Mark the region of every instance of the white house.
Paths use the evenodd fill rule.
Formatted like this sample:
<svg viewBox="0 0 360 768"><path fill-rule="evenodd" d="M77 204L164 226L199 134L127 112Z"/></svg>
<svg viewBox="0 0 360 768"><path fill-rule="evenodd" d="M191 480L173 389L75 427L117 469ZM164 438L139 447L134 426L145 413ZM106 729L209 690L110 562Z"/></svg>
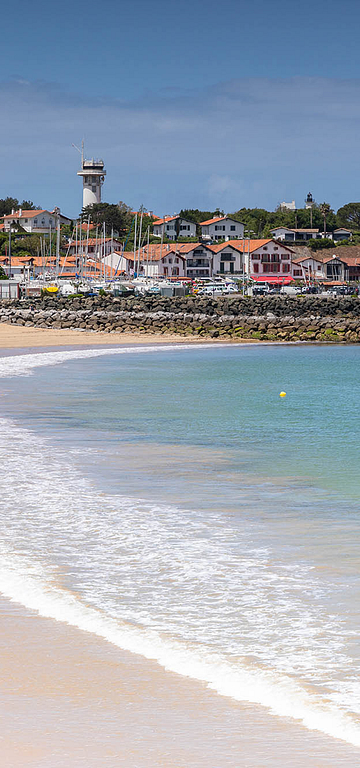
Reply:
<svg viewBox="0 0 360 768"><path fill-rule="evenodd" d="M305 241L312 239L318 239L323 237L318 228L305 228L301 229L297 228L289 228L284 226L280 226L271 230L271 233L275 239L288 241L291 242L302 240Z"/></svg>
<svg viewBox="0 0 360 768"><path fill-rule="evenodd" d="M53 211L41 210L26 210L20 209L11 213L3 217L4 225L4 232L17 231L19 226L29 233L48 233L50 229L55 230L58 223L58 218L60 215L60 223L70 223L71 220L61 214L58 208Z"/></svg>
<svg viewBox="0 0 360 768"><path fill-rule="evenodd" d="M352 231L343 227L335 229L332 233L327 233L326 236L332 239L336 242L346 239L352 239Z"/></svg>
<svg viewBox="0 0 360 768"><path fill-rule="evenodd" d="M171 240L176 240L180 237L196 237L196 224L183 218L178 215L175 215L156 220L153 225L153 235L160 237L164 235Z"/></svg>
<svg viewBox="0 0 360 768"><path fill-rule="evenodd" d="M331 239L337 242L346 239L351 239L352 235L351 230L344 228L339 228L326 233L322 232L318 229L306 228L301 229L299 228L288 228L284 226L280 226L271 230L272 235L279 240L284 240L289 242L300 241L307 241L311 239L317 239L326 238Z"/></svg>
<svg viewBox="0 0 360 768"><path fill-rule="evenodd" d="M207 246L208 250L212 252L212 275L243 275L243 268L244 264L243 259L243 245L231 243L229 241L221 244L211 245Z"/></svg>
<svg viewBox="0 0 360 768"><path fill-rule="evenodd" d="M244 237L244 225L228 216L222 216L220 217L215 217L209 220L200 223L202 238L205 240L218 240L241 239Z"/></svg>
<svg viewBox="0 0 360 768"><path fill-rule="evenodd" d="M177 244L172 245L168 243L166 244L153 244L147 245L141 248L139 274L149 277L161 277L170 278L185 277L185 262L184 258L179 251L182 247L186 249L188 246L193 247L193 244Z"/></svg>
<svg viewBox="0 0 360 768"><path fill-rule="evenodd" d="M245 241L243 246L245 270L257 282L270 282L284 284L292 281L292 252L290 248L271 239L264 239L260 240L255 240Z"/></svg>
<svg viewBox="0 0 360 768"><path fill-rule="evenodd" d="M315 257L303 256L304 257L299 257L292 260L292 275L294 279L308 281L310 282L314 280L319 281L325 278L324 266L323 262Z"/></svg>

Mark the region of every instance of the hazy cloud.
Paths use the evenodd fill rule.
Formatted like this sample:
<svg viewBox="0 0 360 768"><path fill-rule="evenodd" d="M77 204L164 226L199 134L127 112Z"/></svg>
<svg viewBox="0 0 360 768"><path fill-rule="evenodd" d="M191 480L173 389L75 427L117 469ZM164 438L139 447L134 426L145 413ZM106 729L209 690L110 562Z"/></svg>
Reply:
<svg viewBox="0 0 360 768"><path fill-rule="evenodd" d="M0 144L2 151L1 197L7 194L29 197L48 207L57 204L70 215L77 214L81 203L81 181L75 177L79 159L71 145L85 139L87 154L104 157L108 174L104 187L104 199L111 201L122 199L135 206L141 204L160 213L190 206L208 208L219 207L232 211L244 205L274 208L281 199L295 199L300 207L307 191L311 190L319 201L325 199L337 207L349 200L359 199L358 183L359 171L357 130L360 116L360 82L306 78L283 80L246 79L229 81L200 91L174 89L168 92L147 92L141 101L126 102L115 96L111 99L95 95L92 99L63 91L57 84L27 81L19 77L0 85L0 102L2 113L0 128Z"/></svg>

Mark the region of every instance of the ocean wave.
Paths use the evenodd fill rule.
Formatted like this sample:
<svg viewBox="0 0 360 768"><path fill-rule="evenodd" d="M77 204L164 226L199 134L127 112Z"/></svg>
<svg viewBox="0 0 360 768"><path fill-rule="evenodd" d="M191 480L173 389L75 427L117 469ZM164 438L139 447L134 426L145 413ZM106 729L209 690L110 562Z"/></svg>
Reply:
<svg viewBox="0 0 360 768"><path fill-rule="evenodd" d="M273 611L275 618L287 618L287 624L281 628L289 649L297 644L299 651L297 658L305 657L309 646L314 667L321 662L326 670L346 665L331 617L325 616L320 627L314 627L318 609L310 607L323 587L302 567L284 566L282 580L270 566L269 552L249 546L246 538L241 561L226 560L220 538L228 534L220 529L216 514L193 519L188 511L135 499L96 493L63 452L52 453L51 443L3 418L0 425L1 496L0 591L11 600L50 618L92 633L123 649L156 661L165 669L201 681L221 695L267 707L274 715L293 718L308 727L360 747L360 727L353 712L332 700L329 689L326 695L300 675L263 663L254 650L254 634L249 636L248 654L243 651L226 653L226 632L230 619L227 599L232 588L236 601L244 600L244 636L246 616L250 617L254 628L266 633ZM208 584L210 592L218 590L217 571L225 586L217 611L210 594L208 608L203 592L199 603L193 601L194 585ZM298 600L303 589L309 593L308 615ZM206 632L211 636L211 615L218 642L206 643ZM323 661L316 648L325 629L328 636L322 647ZM138 592L135 612L128 598L137 588ZM260 631L258 649L269 641ZM175 593L167 601L166 594L172 581ZM168 616L155 612L166 603ZM201 621L189 618L198 608ZM280 626L273 623L271 630L275 635ZM231 581L222 578L227 568ZM187 623L181 638L179 626ZM174 616L180 616L181 622L174 625ZM179 553L174 552L177 541L180 545ZM165 582L158 578L165 572ZM154 608L151 618L148 605ZM242 593L237 589L241 581Z"/></svg>

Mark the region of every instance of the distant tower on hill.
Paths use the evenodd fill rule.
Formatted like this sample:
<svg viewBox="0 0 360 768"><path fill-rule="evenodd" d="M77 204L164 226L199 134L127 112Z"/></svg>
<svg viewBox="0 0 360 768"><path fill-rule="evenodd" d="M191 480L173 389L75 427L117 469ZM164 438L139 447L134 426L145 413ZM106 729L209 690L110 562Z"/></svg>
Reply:
<svg viewBox="0 0 360 768"><path fill-rule="evenodd" d="M315 201L313 197L311 192L309 192L305 200L305 208L306 210L310 210L310 228L312 228L313 224L313 209L315 205Z"/></svg>
<svg viewBox="0 0 360 768"><path fill-rule="evenodd" d="M83 208L96 204L101 202L101 187L104 182L106 173L104 169L104 161L100 159L84 159L84 142L82 142L81 149L81 170L77 172L77 176L82 176L83 180Z"/></svg>

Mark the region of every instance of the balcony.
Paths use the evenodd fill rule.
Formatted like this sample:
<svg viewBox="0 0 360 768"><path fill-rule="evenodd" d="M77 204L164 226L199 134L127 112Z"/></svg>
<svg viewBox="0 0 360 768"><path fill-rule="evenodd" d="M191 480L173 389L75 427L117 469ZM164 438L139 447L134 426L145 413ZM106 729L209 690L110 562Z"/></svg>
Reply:
<svg viewBox="0 0 360 768"><path fill-rule="evenodd" d="M194 259L192 260L187 260L187 266L188 268L197 267L202 268L209 269L210 265L209 266L209 261L198 259L199 260Z"/></svg>

